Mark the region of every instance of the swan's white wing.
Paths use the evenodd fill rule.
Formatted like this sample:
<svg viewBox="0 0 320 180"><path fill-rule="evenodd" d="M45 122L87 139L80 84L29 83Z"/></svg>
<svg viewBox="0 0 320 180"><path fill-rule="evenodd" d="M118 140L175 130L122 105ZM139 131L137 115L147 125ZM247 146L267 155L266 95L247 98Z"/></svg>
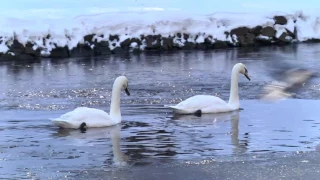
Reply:
<svg viewBox="0 0 320 180"><path fill-rule="evenodd" d="M66 128L79 128L82 123L85 122L87 127L100 127L113 125L115 124L107 113L101 110L93 108L81 107L79 107L72 111L64 114L60 116L61 117L54 119L50 119L54 122L53 123L59 126Z"/></svg>
<svg viewBox="0 0 320 180"><path fill-rule="evenodd" d="M202 110L214 106L218 107L227 105L227 103L220 98L215 96L205 95L196 95L185 100L174 106L167 106L174 109L179 113L193 113L197 111L198 110Z"/></svg>

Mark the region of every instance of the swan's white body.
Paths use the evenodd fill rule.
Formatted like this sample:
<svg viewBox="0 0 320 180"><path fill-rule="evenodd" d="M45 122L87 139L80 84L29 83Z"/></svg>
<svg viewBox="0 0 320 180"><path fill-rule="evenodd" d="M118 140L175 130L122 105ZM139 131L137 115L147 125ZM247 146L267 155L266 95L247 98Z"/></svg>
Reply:
<svg viewBox="0 0 320 180"><path fill-rule="evenodd" d="M53 123L61 127L65 128L69 128L78 129L83 122L85 122L87 127L100 127L111 126L117 124L118 122L112 118L109 114L102 110L97 109L93 108L83 107L79 107L74 110L70 112L68 112L55 119L51 119Z"/></svg>
<svg viewBox="0 0 320 180"><path fill-rule="evenodd" d="M65 128L69 128L78 129L82 123L86 123L86 127L91 128L111 126L117 124L121 122L120 99L121 90L122 88L126 89L127 94L129 95L129 92L127 88L128 84L127 78L123 76L119 76L115 81L113 85L112 96L110 111L110 115L104 111L99 109L84 107L79 107L72 111L64 114L57 118L51 119L53 123L61 127Z"/></svg>
<svg viewBox="0 0 320 180"><path fill-rule="evenodd" d="M239 73L243 74L250 80L248 76L246 68L242 63L235 64L232 70L231 81L231 88L230 93L229 102L226 102L220 98L215 96L205 95L197 95L189 98L185 100L174 106L165 106L173 109L174 113L179 114L191 114L195 113L200 110L201 112L206 114L209 113L215 113L228 112L236 110L238 110L240 107L238 91L238 81Z"/></svg>
<svg viewBox="0 0 320 180"><path fill-rule="evenodd" d="M201 113L216 113L233 111L237 109L239 109L239 103L233 103L231 104L227 103L219 97L207 95L196 95L185 100L174 106L166 106L173 109L175 113L180 114L192 114L201 109Z"/></svg>

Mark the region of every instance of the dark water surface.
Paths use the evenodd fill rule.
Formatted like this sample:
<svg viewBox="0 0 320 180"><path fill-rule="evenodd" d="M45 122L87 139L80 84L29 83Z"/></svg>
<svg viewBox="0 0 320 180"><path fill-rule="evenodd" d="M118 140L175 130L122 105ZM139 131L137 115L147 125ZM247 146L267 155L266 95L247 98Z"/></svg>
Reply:
<svg viewBox="0 0 320 180"><path fill-rule="evenodd" d="M318 151L320 142L320 79L316 79L310 83L293 99L273 103L258 100L263 86L273 80L269 70L270 63L276 64L282 61L288 61L302 64L306 67L320 70L320 44L305 44L300 46L269 47L254 49L237 49L209 51L185 51L170 53L156 53L102 57L89 59L85 58L56 60L44 59L37 62L10 61L0 63L0 179L176 179L318 179L320 171L320 155ZM122 123L115 127L90 129L85 133L75 130L60 129L52 125L48 118L56 117L79 106L95 107L109 112L111 90L114 79L120 75L128 76L131 97L122 93L121 99ZM231 66L240 61L246 65L252 80L248 81L240 75L239 93L243 110L230 113L205 115L200 118L193 116L175 116L170 110L163 107L164 104L173 104L196 94L212 94L227 100L229 96Z"/></svg>

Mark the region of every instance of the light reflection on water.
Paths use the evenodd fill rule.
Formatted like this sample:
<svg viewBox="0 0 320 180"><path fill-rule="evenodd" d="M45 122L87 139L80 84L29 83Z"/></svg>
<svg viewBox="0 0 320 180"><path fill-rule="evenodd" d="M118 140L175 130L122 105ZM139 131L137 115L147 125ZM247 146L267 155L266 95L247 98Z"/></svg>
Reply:
<svg viewBox="0 0 320 180"><path fill-rule="evenodd" d="M290 47L243 50L222 50L210 52L197 51L157 54L143 54L139 56L115 56L97 59L44 60L35 63L23 62L3 62L0 66L1 97L0 104L0 136L0 175L22 177L21 173L27 173L31 169L39 174L35 177L51 176L57 171L70 171L87 167L101 167L110 168L118 160L113 157L126 157L129 166L135 166L152 164L154 159L167 160L215 159L221 156L243 156L255 154L306 151L314 151L314 147L319 143L319 115L316 108L320 105L317 100L290 100L272 104L256 100L262 87L272 79L267 73L267 62L279 60L278 57L302 61L305 53L314 61L307 59L305 64L315 64L316 50L310 52L310 48L302 46L301 48ZM52 126L48 118L56 117L81 105L98 108L109 111L111 88L114 78L124 73L128 78L131 96L122 95L121 102L123 121L117 128L92 129L83 134L78 131L66 131ZM227 100L229 93L231 67L239 61L245 63L252 78L250 82L240 76L239 91L243 111L198 117L192 116L174 116L171 111L163 107L164 104L176 103L195 94L213 94ZM320 95L316 81L299 94L298 98L309 99L317 99ZM119 132L118 141L112 140L112 132ZM280 56L274 56L274 51Z"/></svg>

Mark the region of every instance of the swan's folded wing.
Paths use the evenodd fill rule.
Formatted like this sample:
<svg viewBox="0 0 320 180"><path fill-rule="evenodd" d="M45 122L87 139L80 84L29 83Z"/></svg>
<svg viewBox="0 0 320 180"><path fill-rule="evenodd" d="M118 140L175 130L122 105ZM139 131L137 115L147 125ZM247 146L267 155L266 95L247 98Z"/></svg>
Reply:
<svg viewBox="0 0 320 180"><path fill-rule="evenodd" d="M108 114L103 111L98 109L83 107L79 107L72 111L66 113L57 118L53 119L50 119L54 122L53 123L61 127L68 128L79 128L81 124L81 123L86 122L88 126L90 122L91 124L93 120L94 121L98 121L102 119L105 120L107 115Z"/></svg>
<svg viewBox="0 0 320 180"><path fill-rule="evenodd" d="M179 109L184 109L197 110L201 109L206 108L213 105L224 105L227 103L220 98L215 96L205 95L197 95L186 99L186 100L181 102L175 106L173 106Z"/></svg>
<svg viewBox="0 0 320 180"><path fill-rule="evenodd" d="M72 128L76 129L79 128L70 123L66 121L61 120L57 118L58 119L50 119L53 123L54 124L60 127L65 128Z"/></svg>

